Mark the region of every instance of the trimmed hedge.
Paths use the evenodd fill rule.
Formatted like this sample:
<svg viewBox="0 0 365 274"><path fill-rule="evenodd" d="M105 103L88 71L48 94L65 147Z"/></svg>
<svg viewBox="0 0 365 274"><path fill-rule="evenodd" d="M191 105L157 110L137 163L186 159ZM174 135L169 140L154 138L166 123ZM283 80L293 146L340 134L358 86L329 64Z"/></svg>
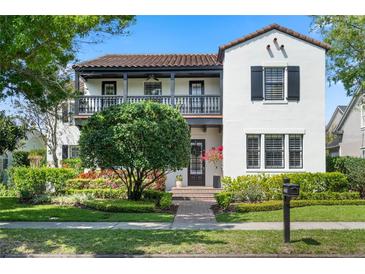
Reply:
<svg viewBox="0 0 365 274"><path fill-rule="evenodd" d="M83 172L83 167L82 162L80 158L69 158L67 159L63 159L62 162L62 167L65 168L72 168L77 170L81 172L82 170Z"/></svg>
<svg viewBox="0 0 365 274"><path fill-rule="evenodd" d="M234 201L240 201L257 202L267 200L278 200L282 198L282 186L284 178L289 178L292 183L300 184L300 188L301 192L309 193L328 192L349 192L349 183L346 175L339 172L332 172L330 173L291 173L274 175L270 176L266 175L250 175L240 176L236 178L224 177L222 181L224 190L226 192L232 193Z"/></svg>
<svg viewBox="0 0 365 274"><path fill-rule="evenodd" d="M299 199L302 200L355 200L360 199L360 193L358 192L320 192L316 193L300 192Z"/></svg>
<svg viewBox="0 0 365 274"><path fill-rule="evenodd" d="M232 206L233 210L240 213L254 212L263 211L268 211L279 210L283 208L283 201L274 200L272 201L267 201L260 203L243 203L237 204ZM365 200L291 200L291 208L319 205L329 205L327 206L334 205L365 205Z"/></svg>
<svg viewBox="0 0 365 274"><path fill-rule="evenodd" d="M215 194L215 198L218 204L221 208L226 209L229 207L233 200L233 194L229 193L231 192L225 192L223 191Z"/></svg>
<svg viewBox="0 0 365 274"><path fill-rule="evenodd" d="M71 178L75 177L77 175L77 171L73 169L57 168L49 168L45 167L37 168L17 167L10 170L10 174L11 181L14 185L15 189L19 194L20 198L25 200L30 199L36 196L49 193L57 195L65 193L66 187L66 181Z"/></svg>
<svg viewBox="0 0 365 274"><path fill-rule="evenodd" d="M98 199L94 200L90 200L85 202L84 205L89 208L95 209L101 211L113 212L134 213L141 213L154 212L155 210L155 205L153 202L141 201L137 201L121 200L117 199L113 200L101 200Z"/></svg>
<svg viewBox="0 0 365 274"><path fill-rule="evenodd" d="M82 194L89 195L95 198L102 199L125 199L126 197L126 191L123 187L119 189L71 189L67 190L67 194Z"/></svg>
<svg viewBox="0 0 365 274"><path fill-rule="evenodd" d="M121 181L120 180L112 179L112 180L104 178L92 179L83 179L78 178L74 179L70 179L66 181L66 189L116 189L120 188L123 186Z"/></svg>
<svg viewBox="0 0 365 274"><path fill-rule="evenodd" d="M166 209L164 208L169 208L172 204L172 193L148 189L143 192L143 196L144 200L151 201L153 201L156 205L156 206Z"/></svg>

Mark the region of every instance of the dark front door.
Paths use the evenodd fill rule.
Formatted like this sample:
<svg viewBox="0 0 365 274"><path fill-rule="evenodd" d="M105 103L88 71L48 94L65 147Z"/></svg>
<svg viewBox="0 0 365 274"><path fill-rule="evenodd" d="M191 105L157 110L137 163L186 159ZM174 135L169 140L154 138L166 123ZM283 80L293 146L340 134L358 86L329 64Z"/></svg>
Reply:
<svg viewBox="0 0 365 274"><path fill-rule="evenodd" d="M188 185L191 186L205 186L205 161L202 160L203 153L205 152L205 140L198 139L195 139L191 140L191 149L190 162L188 170Z"/></svg>

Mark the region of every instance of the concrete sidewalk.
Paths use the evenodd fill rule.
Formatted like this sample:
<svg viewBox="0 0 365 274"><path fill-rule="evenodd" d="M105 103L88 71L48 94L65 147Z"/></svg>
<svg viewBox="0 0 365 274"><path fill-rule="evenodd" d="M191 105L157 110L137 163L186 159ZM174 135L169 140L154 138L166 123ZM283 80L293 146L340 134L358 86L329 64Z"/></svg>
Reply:
<svg viewBox="0 0 365 274"><path fill-rule="evenodd" d="M110 229L133 230L214 230L283 230L283 223L279 222L258 222L236 223L190 223L175 225L172 223L144 222L0 222L0 229L22 229L26 228L35 229L83 229L87 230L98 229ZM293 230L297 230L301 229L308 230L318 229L329 230L360 229L365 229L365 222L294 222L290 224Z"/></svg>

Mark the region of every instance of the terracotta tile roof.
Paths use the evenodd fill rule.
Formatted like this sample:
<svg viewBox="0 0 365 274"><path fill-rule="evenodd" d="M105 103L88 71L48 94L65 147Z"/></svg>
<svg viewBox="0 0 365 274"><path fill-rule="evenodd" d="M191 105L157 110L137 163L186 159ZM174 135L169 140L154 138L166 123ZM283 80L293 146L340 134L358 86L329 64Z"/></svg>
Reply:
<svg viewBox="0 0 365 274"><path fill-rule="evenodd" d="M308 36L299 33L295 31L279 25L277 24L272 24L265 27L247 35L235 40L230 42L230 43L223 45L219 47L218 60L222 61L224 58L224 51L229 48L254 38L265 33L274 29L278 30L285 33L297 38L305 41L327 50L328 50L332 47L330 45L320 41L314 39Z"/></svg>
<svg viewBox="0 0 365 274"><path fill-rule="evenodd" d="M84 62L74 65L74 69L87 68L153 68L151 67L160 68L183 67L211 67L220 66L223 64L217 60L217 54L136 54L134 55L115 54L111 55L107 55L88 61Z"/></svg>

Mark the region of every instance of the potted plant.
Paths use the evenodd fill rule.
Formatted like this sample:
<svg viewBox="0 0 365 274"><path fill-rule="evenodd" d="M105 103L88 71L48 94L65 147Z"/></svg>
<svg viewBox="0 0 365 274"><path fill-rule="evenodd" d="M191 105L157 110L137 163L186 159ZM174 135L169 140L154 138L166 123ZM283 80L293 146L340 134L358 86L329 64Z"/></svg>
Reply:
<svg viewBox="0 0 365 274"><path fill-rule="evenodd" d="M220 177L220 176L222 169L223 152L223 146L219 146L217 147L213 147L209 150L204 153L201 158L204 161L208 161L208 162L213 164L215 167L213 178L213 187L217 188L221 188Z"/></svg>
<svg viewBox="0 0 365 274"><path fill-rule="evenodd" d="M177 188L181 188L182 186L183 180L183 176L180 174L176 176L176 186Z"/></svg>

